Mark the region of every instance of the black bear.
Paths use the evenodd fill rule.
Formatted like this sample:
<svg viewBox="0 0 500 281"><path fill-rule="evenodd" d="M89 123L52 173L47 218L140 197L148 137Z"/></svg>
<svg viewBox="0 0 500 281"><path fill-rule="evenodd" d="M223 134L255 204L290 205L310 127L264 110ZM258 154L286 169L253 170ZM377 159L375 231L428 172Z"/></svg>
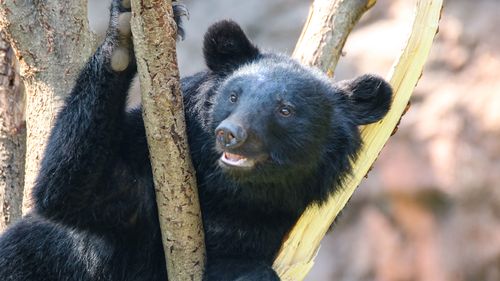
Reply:
<svg viewBox="0 0 500 281"><path fill-rule="evenodd" d="M182 79L182 84L190 150L197 173L207 248L207 266L203 280L280 280L271 265L285 235L308 205L322 202L337 189L350 172L350 165L361 145L358 125L379 121L388 111L392 93L390 86L380 78L369 75L336 84L319 71L303 66L286 56L262 52L250 42L237 24L230 21L222 21L211 26L205 35L203 48L208 70ZM81 71L63 109L59 114L48 143L34 191L35 204L33 212L5 232L0 239L0 281L83 280L166 280L165 258L162 249L151 170L140 108L127 113L125 106L128 90L136 71L132 49L126 65L114 63L116 50L129 46L123 36L129 34L118 28L118 19L122 10L118 1L113 1L110 24L105 40Z"/></svg>

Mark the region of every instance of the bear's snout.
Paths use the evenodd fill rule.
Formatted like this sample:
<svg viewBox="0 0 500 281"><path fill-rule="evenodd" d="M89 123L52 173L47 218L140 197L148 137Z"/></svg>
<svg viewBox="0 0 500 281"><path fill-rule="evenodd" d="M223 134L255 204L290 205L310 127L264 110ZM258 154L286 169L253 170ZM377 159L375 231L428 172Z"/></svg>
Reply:
<svg viewBox="0 0 500 281"><path fill-rule="evenodd" d="M239 124L235 122L226 119L220 123L218 127L215 129L216 139L219 144L226 148L236 148L243 144L247 138L247 133L245 129Z"/></svg>

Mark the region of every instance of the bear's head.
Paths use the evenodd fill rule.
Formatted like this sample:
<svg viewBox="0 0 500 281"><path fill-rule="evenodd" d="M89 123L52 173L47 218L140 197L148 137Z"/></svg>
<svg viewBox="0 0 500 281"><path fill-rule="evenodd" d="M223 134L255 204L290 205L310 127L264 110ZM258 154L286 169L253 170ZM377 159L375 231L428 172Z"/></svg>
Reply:
<svg viewBox="0 0 500 281"><path fill-rule="evenodd" d="M298 185L302 186L302 193L309 193L313 200L321 200L350 173L351 166L350 161L354 159L361 144L358 126L379 121L389 110L392 93L391 87L381 78L368 74L352 80L335 83L321 71L300 64L287 56L271 53L263 53L250 42L237 24L230 21L223 21L213 25L205 35L204 52L207 65L212 72L219 77L220 82L211 101L210 122L215 140L215 148L220 156L219 163L222 171L238 182L264 185L287 188Z"/></svg>

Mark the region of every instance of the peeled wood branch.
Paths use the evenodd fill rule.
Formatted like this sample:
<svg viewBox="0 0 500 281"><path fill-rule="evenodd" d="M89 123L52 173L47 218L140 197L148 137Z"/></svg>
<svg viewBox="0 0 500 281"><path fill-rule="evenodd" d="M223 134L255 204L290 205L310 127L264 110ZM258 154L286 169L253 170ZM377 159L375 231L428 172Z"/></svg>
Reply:
<svg viewBox="0 0 500 281"><path fill-rule="evenodd" d="M56 114L63 100L72 88L75 76L91 54L95 45L93 33L88 32L87 7L87 0L65 1L50 0L44 1L24 1L2 0L0 4L0 27L6 34L8 40L11 44L21 65L21 73L25 87L27 99L26 104L27 141L25 185L23 208L24 214L31 206L31 192L48 135Z"/></svg>
<svg viewBox="0 0 500 281"><path fill-rule="evenodd" d="M424 64L429 53L434 36L437 32L442 6L442 0L418 0L412 30L404 49L394 64L388 78L394 90L394 96L391 110L383 120L377 123L366 126L362 129L362 137L365 144L358 159L353 165L353 174L345 186L330 198L328 202L321 207L313 206L306 210L289 235L274 263L274 267L280 275L283 280L302 280L312 267L321 240L339 212L343 208L374 162L385 144L395 129L405 111L411 95L422 73Z"/></svg>
<svg viewBox="0 0 500 281"><path fill-rule="evenodd" d="M204 236L194 170L191 162L185 130L185 124L176 55L176 28L173 16L171 1L159 0L133 0L131 4L133 13L132 22L132 28L135 52L137 59L142 96L143 114L146 130L156 193L159 217L165 254L167 258L168 280L202 280L205 257Z"/></svg>

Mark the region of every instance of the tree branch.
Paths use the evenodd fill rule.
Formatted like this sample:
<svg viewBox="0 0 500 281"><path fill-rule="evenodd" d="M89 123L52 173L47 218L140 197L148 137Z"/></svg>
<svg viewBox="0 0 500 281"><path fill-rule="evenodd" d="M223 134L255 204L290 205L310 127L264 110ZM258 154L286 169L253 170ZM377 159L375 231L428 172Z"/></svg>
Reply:
<svg viewBox="0 0 500 281"><path fill-rule="evenodd" d="M378 123L365 126L362 130L362 137L365 145L360 152L359 157L353 165L353 175L341 190L332 196L327 203L320 207L312 206L306 210L289 235L274 263L274 267L283 280L302 280L311 268L321 240L339 212L345 205L358 185L368 172L383 147L395 129L407 107L410 97L422 73L424 65L431 47L433 39L437 31L442 7L442 0L418 0L412 31L404 49L395 63L389 75L389 80L395 93L391 109L384 119Z"/></svg>
<svg viewBox="0 0 500 281"><path fill-rule="evenodd" d="M204 238L194 170L190 158L185 127L182 98L180 89L175 46L176 28L173 16L171 1L157 0L132 0L133 15L132 20L132 29L142 94L143 114L147 135L157 200L160 223L164 248L167 259L167 265L169 280L202 280L205 257Z"/></svg>
<svg viewBox="0 0 500 281"><path fill-rule="evenodd" d="M302 31L292 56L304 64L315 66L321 69L331 77L342 52L343 47L349 34L362 15L376 3L376 0L336 0L332 1L326 0L315 0L311 6L308 17Z"/></svg>

